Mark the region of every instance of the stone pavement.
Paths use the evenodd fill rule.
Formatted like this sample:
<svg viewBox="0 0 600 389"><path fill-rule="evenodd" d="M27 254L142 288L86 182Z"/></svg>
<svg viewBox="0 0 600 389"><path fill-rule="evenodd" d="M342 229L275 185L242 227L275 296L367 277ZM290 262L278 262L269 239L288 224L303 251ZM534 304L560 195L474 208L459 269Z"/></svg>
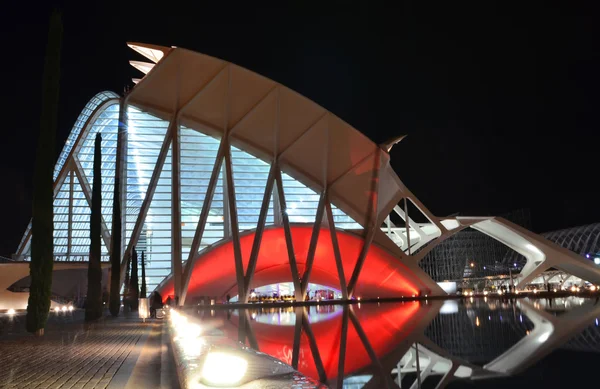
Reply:
<svg viewBox="0 0 600 389"><path fill-rule="evenodd" d="M115 318L107 317L89 325L84 324L82 310L71 313L51 313L45 335L39 338L26 333L24 329L25 315L20 314L10 318L6 315L0 319L0 388L109 389L129 387L160 388L176 388L171 357L165 350L166 346L161 343L163 324L158 321L143 323L135 316Z"/></svg>

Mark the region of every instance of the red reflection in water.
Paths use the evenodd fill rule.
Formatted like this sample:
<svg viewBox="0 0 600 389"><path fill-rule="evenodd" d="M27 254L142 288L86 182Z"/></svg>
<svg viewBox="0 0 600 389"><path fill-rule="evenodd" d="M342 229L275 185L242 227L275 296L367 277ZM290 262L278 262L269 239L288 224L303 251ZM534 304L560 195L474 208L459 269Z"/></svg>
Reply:
<svg viewBox="0 0 600 389"><path fill-rule="evenodd" d="M380 358L397 348L415 328L431 307L416 302L410 302L403 304L383 304L379 307L372 304L362 304L360 310L355 304L353 309L376 355ZM291 325L268 324L251 320L251 327L258 346L259 351L269 354L289 364L292 363L295 315L292 314ZM331 379L336 377L338 368L343 315L340 306L339 311L327 320L311 323L310 326L314 335L327 377ZM372 362L350 319L348 325L347 344L344 370L345 374L350 374L371 366ZM307 335L303 329L300 345L298 369L302 373L318 380L319 375L311 351ZM227 335L234 339L238 338L239 317L233 314L230 319L225 321L224 330Z"/></svg>
<svg viewBox="0 0 600 389"><path fill-rule="evenodd" d="M355 290L355 296L366 298L410 296L418 293L419 289L427 290L415 274L396 258L373 243L369 250ZM233 296L238 295L232 242L228 241L204 252L195 263L188 289L188 298L195 296L211 296L219 298L227 294ZM283 227L274 227L264 231L261 247L251 288L282 282L292 281ZM340 290L340 286L329 229L321 229L319 237L310 282ZM347 232L337 231L346 282L350 278L363 243L363 238ZM304 273L312 229L311 225L291 227L294 251L298 265L299 275ZM244 269L247 267L255 234L252 230L240 237ZM173 294L173 282L170 278L160 290L164 299Z"/></svg>

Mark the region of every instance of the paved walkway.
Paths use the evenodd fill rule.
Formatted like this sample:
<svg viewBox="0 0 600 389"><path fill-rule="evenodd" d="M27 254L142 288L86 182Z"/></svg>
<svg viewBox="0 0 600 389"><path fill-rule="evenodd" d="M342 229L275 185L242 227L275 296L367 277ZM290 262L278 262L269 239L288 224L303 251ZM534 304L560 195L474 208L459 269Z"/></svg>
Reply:
<svg viewBox="0 0 600 389"><path fill-rule="evenodd" d="M161 322L142 323L137 317L120 317L116 319L108 317L87 326L83 321L83 312L77 311L73 313L51 314L44 336L39 338L26 333L24 329L25 315L17 315L11 319L6 316L0 320L0 388L107 389L130 387L159 388L173 388L176 382L170 355L161 344L163 326Z"/></svg>

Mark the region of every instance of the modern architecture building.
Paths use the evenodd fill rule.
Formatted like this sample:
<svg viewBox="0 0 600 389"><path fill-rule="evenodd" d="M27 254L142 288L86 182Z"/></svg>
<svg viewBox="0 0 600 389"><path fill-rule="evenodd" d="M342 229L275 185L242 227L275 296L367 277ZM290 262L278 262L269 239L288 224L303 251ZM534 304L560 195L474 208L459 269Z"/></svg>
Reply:
<svg viewBox="0 0 600 389"><path fill-rule="evenodd" d="M418 264L438 244L469 226L512 248L524 257L519 283L523 285L549 267L559 268L600 284L600 270L570 251L505 219L490 217L435 217L410 191L391 168L389 151L401 138L379 146L332 113L286 87L232 63L181 48L132 43L128 45L149 60L130 62L145 75L124 98L112 92L101 92L88 103L77 120L60 155L55 171L55 261L86 261L88 251L94 137L102 134L102 258L107 261L111 246L113 193L118 182L122 220L121 258L124 269L134 248L145 253L148 290L159 289L165 295L176 295L182 304L188 296L238 296L245 302L254 288L281 282L292 282L296 300L304 299L311 283L336 289L343 298L360 297L368 298L442 294L446 293ZM27 229L15 257L26 261L30 254L31 229Z"/></svg>

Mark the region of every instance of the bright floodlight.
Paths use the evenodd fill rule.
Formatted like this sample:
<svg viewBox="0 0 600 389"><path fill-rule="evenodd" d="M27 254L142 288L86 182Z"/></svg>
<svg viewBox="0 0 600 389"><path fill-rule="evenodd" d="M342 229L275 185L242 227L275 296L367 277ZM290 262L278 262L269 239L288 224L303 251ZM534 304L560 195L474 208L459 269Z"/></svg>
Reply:
<svg viewBox="0 0 600 389"><path fill-rule="evenodd" d="M67 307L65 306L63 306L62 309L63 312L66 312L67 311Z"/></svg>
<svg viewBox="0 0 600 389"><path fill-rule="evenodd" d="M594 263L598 265L600 265L600 257L595 257L594 259Z"/></svg>
<svg viewBox="0 0 600 389"><path fill-rule="evenodd" d="M239 383L246 373L247 367L247 361L241 357L222 352L209 352L205 359L202 370L202 380L204 384L215 386L230 386Z"/></svg>
<svg viewBox="0 0 600 389"><path fill-rule="evenodd" d="M72 312L74 309L74 308L71 304L69 307L68 305L68 310Z"/></svg>
<svg viewBox="0 0 600 389"><path fill-rule="evenodd" d="M539 342L542 343L546 342L551 334L551 332L549 331L540 335L538 339Z"/></svg>
<svg viewBox="0 0 600 389"><path fill-rule="evenodd" d="M202 338L194 338L190 339L185 339L180 345L182 349L185 356L190 358L194 358L199 356L205 343Z"/></svg>
<svg viewBox="0 0 600 389"><path fill-rule="evenodd" d="M60 308L59 307L55 307L54 310L56 313L60 312Z"/></svg>
<svg viewBox="0 0 600 389"><path fill-rule="evenodd" d="M201 333L201 327L198 325L193 323L189 323L185 322L177 323L176 330L179 338L189 339L193 339L199 337Z"/></svg>
<svg viewBox="0 0 600 389"><path fill-rule="evenodd" d="M12 315L14 315L16 313L15 309L12 309L12 308L8 310L7 313L7 314Z"/></svg>

